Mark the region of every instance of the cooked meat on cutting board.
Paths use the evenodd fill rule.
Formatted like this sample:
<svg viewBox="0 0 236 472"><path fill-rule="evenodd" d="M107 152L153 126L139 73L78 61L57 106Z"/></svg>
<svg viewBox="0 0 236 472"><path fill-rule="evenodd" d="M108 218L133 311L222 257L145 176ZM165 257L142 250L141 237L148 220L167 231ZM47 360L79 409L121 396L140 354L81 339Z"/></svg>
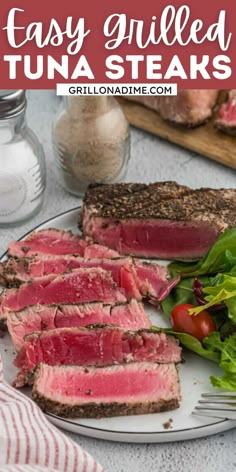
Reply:
<svg viewBox="0 0 236 472"><path fill-rule="evenodd" d="M55 329L41 332L35 332L25 337L24 344L13 364L22 370L17 375L15 386L21 387L28 383L32 384L34 369L39 363L43 362L49 365L69 365L102 366L142 361L164 363L177 363L181 361L181 349L176 339L172 336L159 332L154 332L149 330L131 331L125 331L119 327L104 325L93 325L95 326L76 328L77 327Z"/></svg>
<svg viewBox="0 0 236 472"><path fill-rule="evenodd" d="M227 101L220 106L217 116L216 115L215 125L218 129L224 132L229 135L236 136L236 90L230 90L229 92Z"/></svg>
<svg viewBox="0 0 236 472"><path fill-rule="evenodd" d="M236 189L215 189L203 188L194 190L174 182L160 182L149 184L130 183L112 184L96 184L89 187L85 195L79 224L84 236L89 236L96 242L112 248L123 254L129 254L142 257L167 259L182 258L199 258L205 254L223 231L228 228L236 226Z"/></svg>
<svg viewBox="0 0 236 472"><path fill-rule="evenodd" d="M75 304L49 305L42 305L38 304L16 312L10 312L7 318L7 325L14 346L19 351L23 345L25 336L36 331L41 331L50 330L67 327L78 327L100 323L105 323L120 326L127 330L138 330L144 328L150 328L151 322L144 310L143 304L133 299L129 303L125 303L113 305L104 304L100 302Z"/></svg>
<svg viewBox="0 0 236 472"><path fill-rule="evenodd" d="M216 103L219 91L215 90L179 90L177 96L147 96L125 97L140 103L158 112L163 119L178 125L183 125L187 127L193 127L198 126L206 122L212 115L213 109Z"/></svg>
<svg viewBox="0 0 236 472"><path fill-rule="evenodd" d="M41 363L36 371L32 394L33 398L43 411L64 417L98 418L103 417L151 413L179 408L180 395L178 374L175 364L162 364L141 362L104 367L56 366L51 366Z"/></svg>

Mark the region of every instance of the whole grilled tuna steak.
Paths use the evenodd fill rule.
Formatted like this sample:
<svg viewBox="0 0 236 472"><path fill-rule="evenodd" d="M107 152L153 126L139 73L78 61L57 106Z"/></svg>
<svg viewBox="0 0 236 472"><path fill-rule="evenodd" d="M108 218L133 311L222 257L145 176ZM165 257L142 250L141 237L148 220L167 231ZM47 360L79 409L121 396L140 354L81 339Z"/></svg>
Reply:
<svg viewBox="0 0 236 472"><path fill-rule="evenodd" d="M85 241L78 235L74 234L70 231L66 231L53 228L49 228L49 229L33 232L23 240L19 241L14 241L9 244L8 253L11 256L20 258L25 257L30 257L36 254L63 255L70 254L76 254L85 257L102 257L104 258L119 257L118 253L106 247L98 245L91 245L91 242Z"/></svg>
<svg viewBox="0 0 236 472"><path fill-rule="evenodd" d="M35 305L16 312L10 312L7 318L7 324L10 335L15 348L19 351L23 345L25 336L33 332L38 331L53 330L59 328L70 327L79 327L99 323L105 323L120 326L127 330L138 330L142 328L151 328L151 322L144 310L143 304L133 299L129 303L125 303L114 305L110 305L99 302L75 304L49 305Z"/></svg>
<svg viewBox="0 0 236 472"><path fill-rule="evenodd" d="M97 418L136 414L143 414L169 410L179 407L180 394L178 374L175 364L162 364L142 362L103 367L57 366L50 366L41 362L36 371L32 394L33 398L43 411L52 413L59 416L66 417Z"/></svg>
<svg viewBox="0 0 236 472"><path fill-rule="evenodd" d="M213 189L205 188L194 190L173 182L160 182L162 183L144 184L127 183L104 185L93 185L89 187L85 196L80 219L80 226L85 236L91 237L95 241L117 250L123 254L131 254L136 256L168 259L179 258L199 258L205 254L223 231L229 227L236 227L236 189Z"/></svg>
<svg viewBox="0 0 236 472"><path fill-rule="evenodd" d="M0 321L6 321L7 315L10 311L16 311L28 306L37 304L66 303L72 303L98 301L106 303L120 302L121 303L126 301L126 298L120 289L116 285L109 272L99 268L93 268L89 269L78 269L62 275L55 276L51 275L35 279L31 282L25 283L18 288L5 289L0 296Z"/></svg>
<svg viewBox="0 0 236 472"><path fill-rule="evenodd" d="M138 102L147 107L157 111L164 120L169 121L175 124L192 128L200 125L204 123L212 116L212 112L217 100L218 92L217 90L179 90L177 96L168 96L156 97L152 96L126 97Z"/></svg>
<svg viewBox="0 0 236 472"><path fill-rule="evenodd" d="M119 327L104 325L96 325L92 327L72 328L65 328L33 333L25 337L25 342L13 364L22 369L16 378L15 386L20 387L32 382L34 369L39 363L43 362L49 365L66 365L101 366L142 361L164 363L177 363L181 361L181 349L177 340L173 337L160 332L153 332L148 330L132 331L125 331Z"/></svg>

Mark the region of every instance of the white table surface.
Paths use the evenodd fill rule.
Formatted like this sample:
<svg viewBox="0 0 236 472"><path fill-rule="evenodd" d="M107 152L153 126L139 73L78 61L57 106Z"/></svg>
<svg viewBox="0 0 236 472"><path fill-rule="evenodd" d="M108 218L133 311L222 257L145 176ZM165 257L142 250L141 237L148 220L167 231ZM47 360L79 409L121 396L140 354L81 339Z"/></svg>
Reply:
<svg viewBox="0 0 236 472"><path fill-rule="evenodd" d="M87 450L102 464L107 472L180 472L230 472L236 469L236 429L203 439L164 444L138 444L118 443L93 439L69 433L65 433ZM171 180L194 187L208 186L215 187L236 187L236 173L232 170L168 143L139 130L132 129L131 136L131 157L126 181L145 182ZM5 251L9 240L16 239L43 221L64 211L78 206L79 200L65 192L60 186L57 180L50 136L51 124L59 105L59 100L53 91L29 91L28 96L28 108L27 112L29 124L38 135L44 146L47 164L47 187L43 207L38 215L22 226L15 228L0 230L0 254Z"/></svg>

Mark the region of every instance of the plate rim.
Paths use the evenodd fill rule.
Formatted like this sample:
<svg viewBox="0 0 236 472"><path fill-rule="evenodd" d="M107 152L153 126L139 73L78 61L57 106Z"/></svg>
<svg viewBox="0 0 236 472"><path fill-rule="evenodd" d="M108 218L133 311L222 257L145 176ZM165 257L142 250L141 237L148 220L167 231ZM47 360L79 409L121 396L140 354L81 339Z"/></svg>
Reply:
<svg viewBox="0 0 236 472"><path fill-rule="evenodd" d="M156 431L151 431L153 432L147 431L144 432L140 431L119 431L111 430L103 428L99 428L87 425L80 424L79 426L86 429L89 429L107 433L112 434L112 433L124 435L158 435L167 434L169 435L170 433L175 434L180 434L183 432L193 431L197 429L208 428L228 421L230 420L224 419L218 419L220 420L215 423L203 425L200 425L193 428L186 428L182 430L174 430L168 429L170 430ZM64 423L70 424L77 427L77 423L75 423L71 420L66 418L60 417L51 413L46 413L46 415L56 420L61 421Z"/></svg>
<svg viewBox="0 0 236 472"><path fill-rule="evenodd" d="M200 425L195 427L182 429L183 430L171 430L171 429L160 431L143 432L141 431L119 431L85 425L73 421L50 413L44 413L48 420L60 427L57 423L62 423L61 427L71 432L77 428L78 430L77 434L82 434L89 437L94 437L98 439L105 439L115 441L127 442L124 436L128 437L131 442L147 442L146 439L156 439L153 442L159 443L164 442L172 442L182 440L187 440L200 438L209 435L207 434L216 434L223 431L231 429L236 426L234 421L226 419L212 418L216 420L214 423ZM39 230L41 227L54 220L62 217L73 212L78 211L81 207L81 203L80 205L60 213L43 221L35 226L30 230L23 234L17 241L21 241L22 240L34 231ZM8 250L0 255L0 262L7 256ZM194 431L198 432L188 437L185 435ZM144 439L142 440L135 441L135 437L142 438ZM206 434L197 434L202 431ZM70 426L70 428L65 428L65 425ZM89 430L93 433L88 434ZM217 429L215 431L211 431L213 429ZM174 436L180 436L178 437L172 437ZM210 433L208 431L210 428Z"/></svg>
<svg viewBox="0 0 236 472"><path fill-rule="evenodd" d="M67 419L58 417L50 414L46 414L47 419L56 426L73 433L77 434L81 434L90 438L94 438L102 440L106 440L114 442L119 442L135 444L146 443L152 444L171 443L181 441L186 441L211 436L234 428L236 422L225 419L218 421L215 423L198 426L194 428L190 428L183 430L173 430L153 432L137 432L119 431L93 427L79 423L75 423Z"/></svg>

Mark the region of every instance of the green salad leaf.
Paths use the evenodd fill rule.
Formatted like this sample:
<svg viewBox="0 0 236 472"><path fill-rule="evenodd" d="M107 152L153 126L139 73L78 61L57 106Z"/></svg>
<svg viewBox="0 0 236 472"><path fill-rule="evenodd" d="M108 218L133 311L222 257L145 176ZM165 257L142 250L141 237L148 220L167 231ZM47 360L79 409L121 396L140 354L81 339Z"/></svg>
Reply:
<svg viewBox="0 0 236 472"><path fill-rule="evenodd" d="M225 231L219 238L209 251L206 256L198 261L188 262L180 261L172 262L168 267L172 275L180 275L181 279L168 296L162 303L162 308L165 314L170 317L172 311L176 305L185 304L197 305L197 301L194 294L194 278L197 277L201 285L200 297L204 304L189 310L189 313L196 316L204 310L209 310L216 324L217 331L212 333L201 342L194 337L184 333L179 333L171 329L162 330L167 333L171 334L178 338L181 344L202 357L209 359L219 364L222 370L222 376L211 376L212 385L231 391L236 390L236 227Z"/></svg>
<svg viewBox="0 0 236 472"><path fill-rule="evenodd" d="M176 305L183 304L189 304L196 305L196 300L193 289L194 277L189 278L181 279L179 283L172 289L170 293L162 302L162 309L164 313L168 316L170 316L171 312ZM207 276L199 277L199 281L200 281L202 285L209 285L211 279Z"/></svg>
<svg viewBox="0 0 236 472"><path fill-rule="evenodd" d="M236 298L235 296L225 301L225 303L228 309L228 316L231 321L236 324Z"/></svg>
<svg viewBox="0 0 236 472"><path fill-rule="evenodd" d="M225 374L222 376L212 376L210 377L212 385L223 389L232 391L236 390L236 333L222 340L219 333L212 333L209 337L204 340L204 344L207 349L218 351L220 355L219 365L222 369Z"/></svg>
<svg viewBox="0 0 236 472"><path fill-rule="evenodd" d="M227 391L235 391L236 389L236 375L228 374L226 374L221 377L219 376L212 376L210 377L211 383L215 387L223 389Z"/></svg>
<svg viewBox="0 0 236 472"><path fill-rule="evenodd" d="M189 311L190 315L198 315L201 311L206 310L215 305L224 302L228 310L228 317L236 323L236 277L226 274L219 274L212 280L212 284L209 286L204 286L203 291L204 297L207 302L205 305L199 306Z"/></svg>
<svg viewBox="0 0 236 472"><path fill-rule="evenodd" d="M234 271L236 271L235 267L236 265L236 228L232 228L225 231L219 238L209 251L205 257L196 262L190 262L178 261L171 263L168 267L172 274L181 274L181 277L185 277L196 276L206 274L213 274L225 272L230 272L234 267Z"/></svg>

